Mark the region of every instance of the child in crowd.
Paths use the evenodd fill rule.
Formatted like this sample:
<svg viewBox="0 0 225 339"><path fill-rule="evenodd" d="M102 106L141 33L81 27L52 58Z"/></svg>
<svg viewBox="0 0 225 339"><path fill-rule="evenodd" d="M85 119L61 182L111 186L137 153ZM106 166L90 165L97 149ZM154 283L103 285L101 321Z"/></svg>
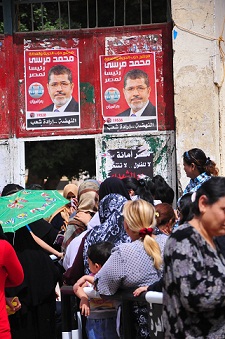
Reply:
<svg viewBox="0 0 225 339"><path fill-rule="evenodd" d="M114 246L111 242L101 242L89 246L87 254L88 254L88 258L89 268L92 274L90 275L86 275L79 279L73 287L73 291L80 299L80 304L81 314L87 317L86 328L88 339L100 339L98 338L117 339L118 337L116 331L116 310L112 301L106 300L101 299L98 292L95 291L93 287L94 280L94 276L101 268L108 259L111 254L111 251Z"/></svg>

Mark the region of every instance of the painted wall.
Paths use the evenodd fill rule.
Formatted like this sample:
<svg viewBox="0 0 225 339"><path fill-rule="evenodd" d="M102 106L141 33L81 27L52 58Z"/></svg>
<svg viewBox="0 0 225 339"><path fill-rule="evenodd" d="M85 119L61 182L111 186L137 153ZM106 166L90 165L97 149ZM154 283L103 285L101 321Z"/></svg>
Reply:
<svg viewBox="0 0 225 339"><path fill-rule="evenodd" d="M104 162L101 156L103 149L107 150L107 146L113 148L116 144L123 148L132 145L137 148L143 143L148 144L150 150L154 151L153 164L153 175L161 174L176 188L174 177L175 170L174 147L174 121L173 98L172 60L171 37L171 24L162 24L158 25L124 27L90 30L83 30L41 33L23 33L2 37L0 41L0 67L2 71L0 80L1 96L0 117L1 121L0 128L0 145L1 159L0 170L2 174L0 180L0 192L6 183L15 182L24 186L25 178L25 164L24 141L55 140L70 138L87 138L91 136L96 139L96 150L97 178L105 178L110 169L110 165ZM126 53L129 48L135 53L134 48L140 46L144 36L150 42L149 51L156 51L156 72L158 119L158 131L153 133L144 131L132 136L125 133L111 136L102 134L103 121L101 111L100 78L99 56L106 54L106 38L127 39L126 45L117 44L113 48L115 53L120 54ZM25 89L24 66L24 44L32 49L67 48L79 48L80 76L81 120L81 128L77 129L55 130L26 130L25 121Z"/></svg>
<svg viewBox="0 0 225 339"><path fill-rule="evenodd" d="M173 31L173 47L174 91L176 130L176 138L178 174L178 178L183 189L188 181L183 170L182 161L182 154L186 151L195 147L203 149L207 155L217 162L221 174L225 175L224 160L224 139L225 135L224 126L224 85L223 81L224 69L219 51L218 38L222 33L225 38L224 27L225 1L221 0L188 1L172 0L172 15L175 25ZM225 50L223 41L220 46Z"/></svg>
<svg viewBox="0 0 225 339"><path fill-rule="evenodd" d="M105 39L111 37L119 40L127 37L125 46L115 46L117 54L127 53L130 48L134 52L134 47L140 45L144 35L149 41L149 51L156 52L157 103L158 111L158 129L162 131L167 130L174 130L173 97L172 68L171 39L171 24L160 24L141 27L129 27L113 28L90 30L82 30L55 32L29 33L17 33L12 36L7 36L0 38L0 67L2 71L0 81L0 86L2 93L0 111L1 109L0 139L15 136L18 138L41 136L48 136L90 134L98 134L102 132L103 121L101 109L100 80L100 75L99 56L107 53ZM27 49L44 51L45 49L70 48L79 48L80 88L81 110L81 127L78 129L53 130L49 129L37 130L26 130L25 109L25 84L24 51L25 45ZM154 42L150 41L153 36L158 37Z"/></svg>
<svg viewBox="0 0 225 339"><path fill-rule="evenodd" d="M144 151L146 156L149 151L153 156L153 176L161 174L168 183L170 185L176 190L176 180L175 159L175 146L174 131L169 132L157 132L147 135L136 135L116 136L118 137L107 135L97 139L97 152L99 155L97 159L97 170L101 175L99 180L103 180L108 177L110 172L115 166L117 159L112 158L113 150L126 149L128 152L119 152L118 156L121 160L121 154L124 159L123 153L127 153L125 155L129 155L128 150L135 150L139 149ZM136 155L134 162L137 166L130 168L126 166L130 176L134 176L135 167L141 167L143 162L142 157ZM127 162L122 161L123 165Z"/></svg>

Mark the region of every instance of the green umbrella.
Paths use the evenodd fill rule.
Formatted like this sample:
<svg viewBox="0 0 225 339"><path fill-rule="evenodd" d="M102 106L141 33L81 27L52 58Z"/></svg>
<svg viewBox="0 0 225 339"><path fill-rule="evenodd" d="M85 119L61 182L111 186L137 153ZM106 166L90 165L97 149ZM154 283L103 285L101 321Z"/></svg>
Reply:
<svg viewBox="0 0 225 339"><path fill-rule="evenodd" d="M0 224L2 227L4 232L13 232L30 223L40 219L48 217L56 211L60 207L66 204L68 204L68 200L63 197L58 191L54 190L28 190L24 189L26 190L21 190L11 195L0 197Z"/></svg>

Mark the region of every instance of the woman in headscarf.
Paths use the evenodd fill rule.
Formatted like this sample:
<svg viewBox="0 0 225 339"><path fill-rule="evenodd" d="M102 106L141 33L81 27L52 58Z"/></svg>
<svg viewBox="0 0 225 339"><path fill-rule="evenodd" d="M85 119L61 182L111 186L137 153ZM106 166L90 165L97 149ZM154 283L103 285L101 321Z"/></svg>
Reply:
<svg viewBox="0 0 225 339"><path fill-rule="evenodd" d="M66 231L64 235L63 245L62 246L65 251L72 240L88 228L83 221L81 221L79 217L82 212L88 215L90 219L93 217L98 210L99 197L98 193L99 189L99 183L95 180L89 179L91 180L87 180L80 184L78 191L78 205L76 214L73 218L69 219Z"/></svg>
<svg viewBox="0 0 225 339"><path fill-rule="evenodd" d="M99 195L100 201L98 214L99 212L100 223L87 232L79 244L79 247L76 252L72 265L67 266L67 270L64 274L64 284L74 284L80 277L84 275L84 264L86 268L86 272L88 272L87 251L88 248L91 244L103 241L109 241L115 244L129 241L129 238L124 230L123 223L122 209L125 202L131 198L121 179L115 178L106 178L101 184L99 190ZM70 249L71 244L68 248L68 252ZM64 260L65 261L67 254L67 252ZM76 241L77 238L73 240Z"/></svg>
<svg viewBox="0 0 225 339"><path fill-rule="evenodd" d="M59 231L63 231L65 232L71 214L76 210L77 202L78 187L74 184L69 184L64 187L63 192L63 197L67 199L68 199L68 204L67 204L60 208L50 217L49 221L53 226L55 228Z"/></svg>
<svg viewBox="0 0 225 339"><path fill-rule="evenodd" d="M84 246L83 254L84 262L85 274L89 273L88 261L87 252L89 246L95 243L103 241L108 241L116 245L126 242L130 241L130 239L124 230L122 210L125 202L130 199L129 193L125 187L124 183L120 179L113 177L105 179L101 184L99 190L99 196L100 200L99 209L99 215L101 224L93 228L88 235L85 241Z"/></svg>
<svg viewBox="0 0 225 339"><path fill-rule="evenodd" d="M109 177L102 182L99 189L99 199L100 201L106 196L112 193L114 193L119 194L123 196L128 200L130 200L130 196L122 180L119 179L115 177Z"/></svg>

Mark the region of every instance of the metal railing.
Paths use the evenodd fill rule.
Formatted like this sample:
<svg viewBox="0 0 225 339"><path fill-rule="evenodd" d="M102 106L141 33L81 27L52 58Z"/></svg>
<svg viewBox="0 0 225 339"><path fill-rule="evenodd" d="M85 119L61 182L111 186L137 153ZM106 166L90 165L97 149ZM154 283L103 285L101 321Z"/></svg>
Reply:
<svg viewBox="0 0 225 339"><path fill-rule="evenodd" d="M15 31L21 32L24 31L34 31L72 29L89 28L122 26L131 25L138 25L167 22L170 20L170 0L96 0L60 0L56 1L50 0L40 1L42 0L14 0L14 15Z"/></svg>
<svg viewBox="0 0 225 339"><path fill-rule="evenodd" d="M148 322L150 335L151 339L157 338L158 339L163 339L164 337L162 318L162 293L158 292L149 292L143 293L138 297L134 297L131 291L127 290L127 291L124 290L119 292L112 296L110 296L110 299L115 300L120 302L121 306L121 318L122 324L126 324L122 328L122 337L125 339L131 339L133 336L133 328L131 312L133 311L131 306L132 302L137 301L146 303L148 310ZM74 294L71 286L62 286L61 289L62 320L62 339L82 339L82 323L79 311L79 302ZM107 300L109 297L107 295Z"/></svg>

